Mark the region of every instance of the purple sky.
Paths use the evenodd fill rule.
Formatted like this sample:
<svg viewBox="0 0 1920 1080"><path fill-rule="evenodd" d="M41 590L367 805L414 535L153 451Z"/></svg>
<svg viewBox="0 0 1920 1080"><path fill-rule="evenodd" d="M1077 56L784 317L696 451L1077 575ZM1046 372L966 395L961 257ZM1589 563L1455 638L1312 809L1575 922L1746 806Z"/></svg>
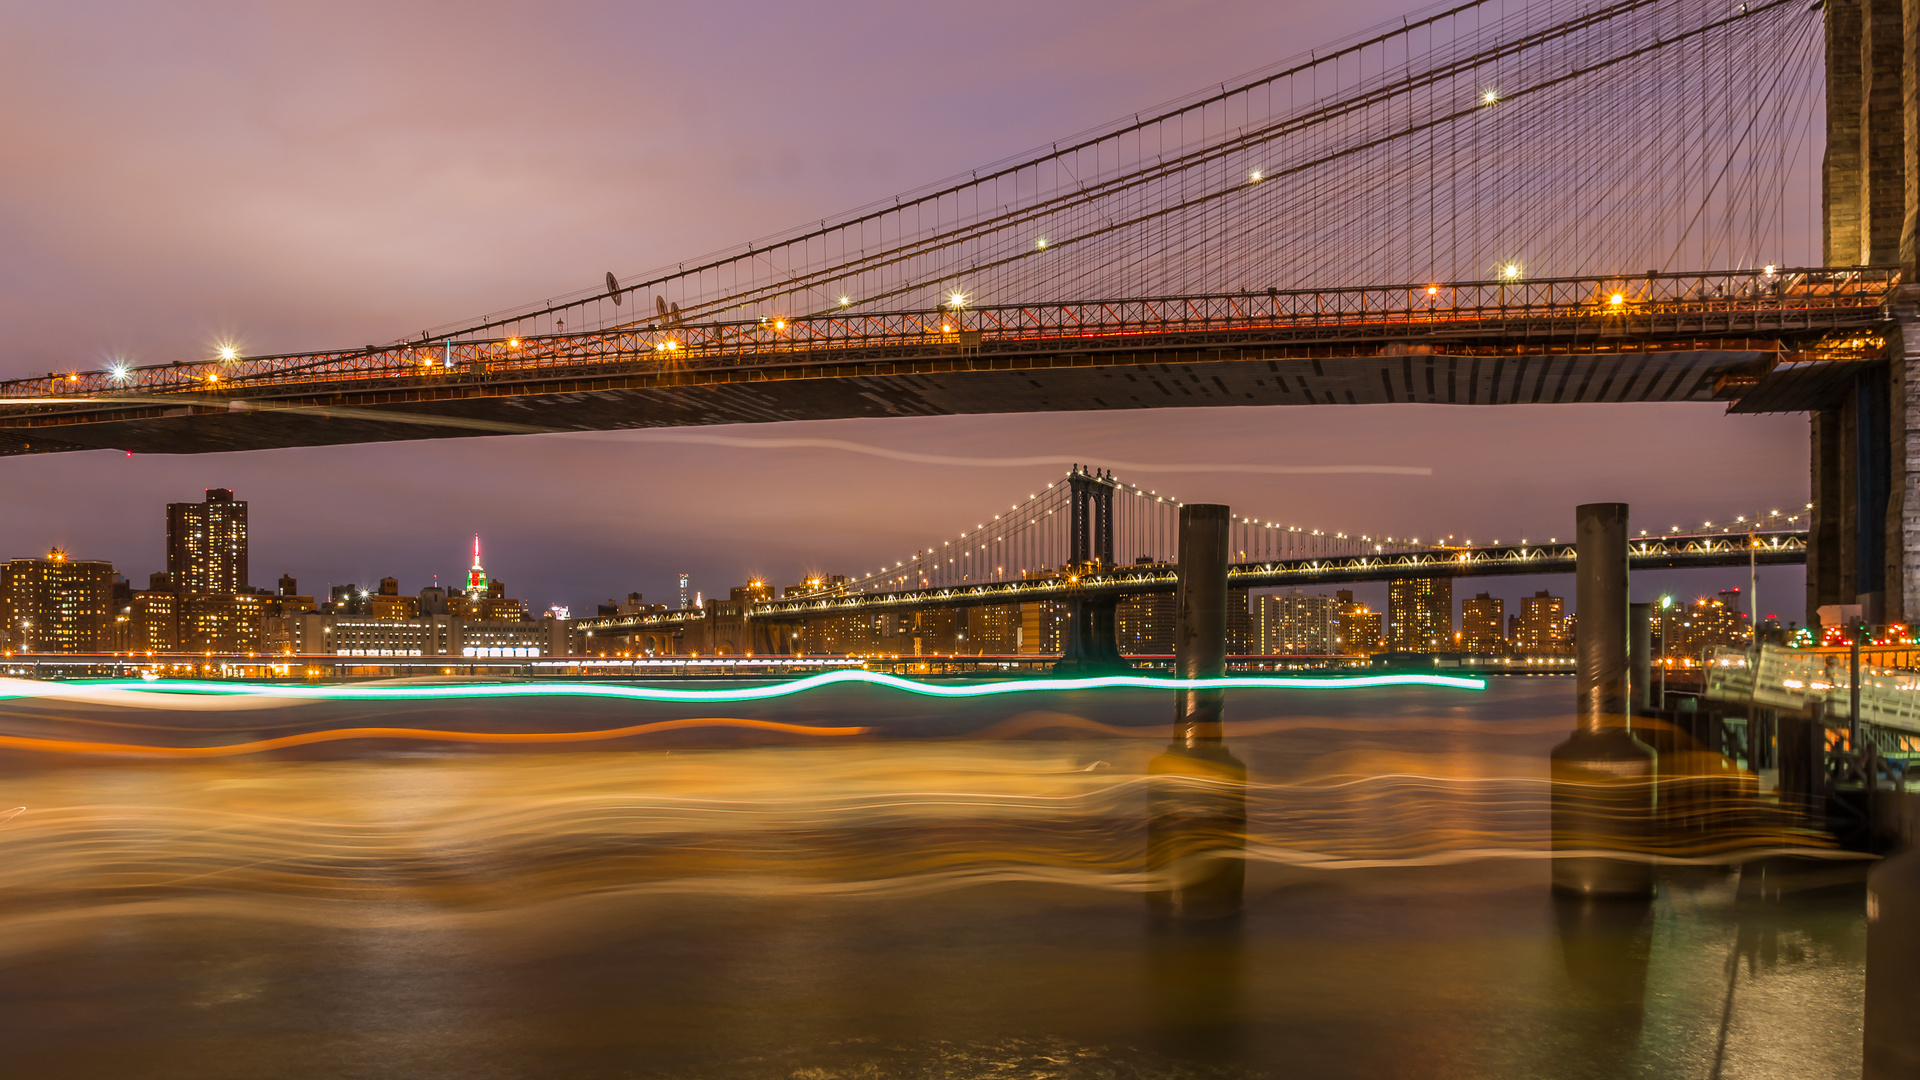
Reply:
<svg viewBox="0 0 1920 1080"><path fill-rule="evenodd" d="M848 208L1044 143L1400 15L1407 0L1330 5L1253 3L685 4L133 4L15 2L0 10L0 33L16 44L0 74L0 376L206 356L218 338L259 353L366 343L592 285L608 270L624 277ZM679 569L710 595L755 573L783 583L809 570L853 571L949 534L1054 477L1057 469L933 467L835 451L719 448L611 434L472 439L170 459L103 453L0 460L0 558L61 546L111 561L138 582L163 565L163 504L227 485L252 504L254 583L292 571L307 591L395 574L406 591L460 574L471 533L485 536L488 568L531 603L582 606L635 589L664 600ZM1136 478L1191 501L1224 501L1247 513L1344 531L1513 537L1567 533L1578 501L1627 500L1648 528L1805 504L1807 487L1804 417L1726 418L1718 405L1232 409L834 422L723 430L748 437L824 436L925 453L982 456L1055 453L1098 460L1427 465L1433 476L1255 477L1221 474ZM1762 574L1763 608L1798 617L1798 569ZM1731 571L1678 579L1688 592L1745 582ZM1515 581L1482 586L1510 599L1534 584Z"/></svg>

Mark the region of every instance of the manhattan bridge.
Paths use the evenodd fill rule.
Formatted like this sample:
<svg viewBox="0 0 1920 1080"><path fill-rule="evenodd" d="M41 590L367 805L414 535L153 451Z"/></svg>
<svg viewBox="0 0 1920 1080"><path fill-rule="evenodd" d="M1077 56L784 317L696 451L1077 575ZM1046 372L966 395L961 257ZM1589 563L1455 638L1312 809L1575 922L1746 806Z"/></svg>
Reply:
<svg viewBox="0 0 1920 1080"><path fill-rule="evenodd" d="M1419 11L1390 25L920 189L653 272L605 277L583 291L370 344L302 354L191 356L156 365L66 370L0 384L0 454L96 449L183 453L440 437L860 417L1235 405L1725 402L1732 411L1811 413L1814 505L1792 535L1763 542L1808 561L1808 605L1859 602L1889 622L1920 606L1920 516L1907 524L1909 402L1904 328L1914 318L1915 188L1908 175L1906 57L1899 5L1884 1L1478 0ZM1064 520L1043 560L1093 603L1104 592L1172 587L1166 550L1124 548L1145 496L1114 478L1079 471L1057 487ZM1251 517L1236 572L1251 586L1311 579L1294 561L1315 556L1496 565L1539 558L1529 544L1469 551L1344 537L1341 550L1305 551ZM923 553L817 604L940 588L1014 591L1041 587L980 546L983 521L938 568ZM1025 543L1009 523L992 544Z"/></svg>

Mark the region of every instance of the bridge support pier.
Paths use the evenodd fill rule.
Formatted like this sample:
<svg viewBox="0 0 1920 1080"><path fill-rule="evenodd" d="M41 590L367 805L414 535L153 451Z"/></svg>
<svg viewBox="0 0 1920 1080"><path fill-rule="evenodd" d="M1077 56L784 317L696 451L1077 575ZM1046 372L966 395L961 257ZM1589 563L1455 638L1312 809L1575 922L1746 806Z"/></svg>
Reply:
<svg viewBox="0 0 1920 1080"><path fill-rule="evenodd" d="M1117 641L1117 597L1083 597L1069 599L1066 633L1061 659L1054 666L1055 673L1110 673L1131 670L1131 666L1119 652Z"/></svg>
<svg viewBox="0 0 1920 1080"><path fill-rule="evenodd" d="M1246 766L1224 747L1223 725L1224 691L1213 689L1177 690L1173 741L1149 766L1148 872L1160 881L1148 895L1149 910L1160 917L1207 920L1236 915L1241 907L1244 879ZM1187 504L1180 511L1175 639L1176 675L1183 680L1224 676L1227 651L1227 578L1230 508L1214 504Z"/></svg>
<svg viewBox="0 0 1920 1080"><path fill-rule="evenodd" d="M1557 893L1590 897L1645 898L1653 892L1652 870L1644 849L1654 807L1656 754L1632 734L1629 648L1628 509L1624 503L1583 504L1576 509L1577 696L1575 733L1551 752L1552 885Z"/></svg>

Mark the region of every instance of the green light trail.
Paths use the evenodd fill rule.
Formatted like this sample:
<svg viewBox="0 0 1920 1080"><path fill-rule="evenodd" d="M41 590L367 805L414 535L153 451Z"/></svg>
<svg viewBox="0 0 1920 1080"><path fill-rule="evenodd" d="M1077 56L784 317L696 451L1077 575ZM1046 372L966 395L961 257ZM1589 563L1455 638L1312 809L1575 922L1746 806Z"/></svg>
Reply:
<svg viewBox="0 0 1920 1080"><path fill-rule="evenodd" d="M867 684L928 697L973 698L1011 694L1116 689L1185 690L1269 690L1358 689L1409 685L1484 690L1487 682L1478 677L1422 674L1384 674L1347 677L1287 676L1178 679L1123 675L1006 681L955 685L927 683L866 670L840 670L769 685L724 689L686 689L557 682L548 683L394 687L341 685L323 686L249 685L204 681L122 680L54 683L25 680L0 680L0 700L31 697L85 698L84 689L167 695L255 696L265 698L344 701L404 701L457 699L581 697L676 703L711 704L774 699L841 684Z"/></svg>

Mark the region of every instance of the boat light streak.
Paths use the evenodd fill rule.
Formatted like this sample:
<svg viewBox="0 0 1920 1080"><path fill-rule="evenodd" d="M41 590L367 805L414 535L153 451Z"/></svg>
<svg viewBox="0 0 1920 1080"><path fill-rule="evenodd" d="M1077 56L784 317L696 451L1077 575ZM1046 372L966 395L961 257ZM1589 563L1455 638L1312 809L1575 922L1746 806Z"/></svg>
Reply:
<svg viewBox="0 0 1920 1080"><path fill-rule="evenodd" d="M959 685L934 684L866 670L839 670L768 685L719 690L564 683L432 686L426 687L237 685L207 681L127 680L58 683L12 679L0 680L0 699L33 697L86 701L90 690L115 691L116 705L151 695L198 695L285 700L408 701L470 698L561 697L592 697L642 701L709 704L775 699L838 684L863 683L930 697L971 698L1025 693L1112 689L1195 690L1262 689L1358 689L1412 684L1483 691L1487 681L1478 677L1412 673L1357 676L1233 676L1218 678L1182 679L1119 675L1064 679L1011 680Z"/></svg>

